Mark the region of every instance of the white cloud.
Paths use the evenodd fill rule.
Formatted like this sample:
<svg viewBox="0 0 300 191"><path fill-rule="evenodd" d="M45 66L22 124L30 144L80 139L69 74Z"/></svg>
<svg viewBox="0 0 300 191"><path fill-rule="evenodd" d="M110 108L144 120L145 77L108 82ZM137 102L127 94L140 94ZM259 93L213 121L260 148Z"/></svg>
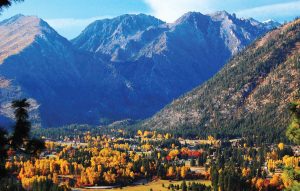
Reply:
<svg viewBox="0 0 300 191"><path fill-rule="evenodd" d="M156 17L168 22L173 22L185 13L191 11L196 11L205 12L209 11L209 0L145 0L145 2L149 5L152 10L151 14L155 16Z"/></svg>
<svg viewBox="0 0 300 191"><path fill-rule="evenodd" d="M238 11L237 14L238 16L249 17L253 17L263 19L271 18L271 17L280 19L281 18L291 17L295 16L299 16L300 12L300 1L295 1L293 2L281 3L263 6L247 9Z"/></svg>

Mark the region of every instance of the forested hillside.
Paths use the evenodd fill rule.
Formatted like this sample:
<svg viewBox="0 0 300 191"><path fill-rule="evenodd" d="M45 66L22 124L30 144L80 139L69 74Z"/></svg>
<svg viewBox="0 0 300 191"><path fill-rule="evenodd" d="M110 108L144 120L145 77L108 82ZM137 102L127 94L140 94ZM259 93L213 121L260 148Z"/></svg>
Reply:
<svg viewBox="0 0 300 191"><path fill-rule="evenodd" d="M288 108L289 102L299 96L300 78L300 20L298 19L278 29L272 31L258 40L245 50L236 56L218 73L206 83L174 101L153 117L143 123L143 126L156 129L178 129L185 132L193 131L198 134L202 134L208 132L217 132L224 135L239 135L243 133L255 133L272 131L274 135L283 132L287 125L290 117L289 116Z"/></svg>

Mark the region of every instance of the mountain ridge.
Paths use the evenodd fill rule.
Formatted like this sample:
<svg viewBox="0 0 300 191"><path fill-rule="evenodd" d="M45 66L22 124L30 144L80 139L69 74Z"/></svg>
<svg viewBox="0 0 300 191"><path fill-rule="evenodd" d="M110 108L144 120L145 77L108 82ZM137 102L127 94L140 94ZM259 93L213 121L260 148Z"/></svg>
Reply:
<svg viewBox="0 0 300 191"><path fill-rule="evenodd" d="M8 109L10 101L22 97L29 97L32 103L32 117L38 124L46 127L63 125L71 123L80 123L99 124L102 120L142 119L150 116L172 100L203 82L214 74L230 58L234 51L224 44L225 39L218 33L222 30L220 21L216 22L206 15L202 16L207 20L194 19L194 23L186 24L178 23L174 25L163 22L151 16L141 14L137 15L127 15L95 22L84 31L88 31L92 28L92 32L83 32L87 37L80 37L83 43L87 42L89 46L89 37L100 35L100 40L95 42L111 48L102 49L96 44L95 48L83 47L61 36L43 20L35 17L18 15L10 19L0 22L0 41L2 63L0 67L0 114L10 118L13 112ZM251 29L242 29L236 24L229 24L230 28L249 32L228 39L239 51L252 40L236 40L240 38L247 39L251 32L253 38L263 34L268 30L263 27L244 25L260 29L252 34ZM103 34L94 27L99 24L107 33ZM100 41L110 37L116 41ZM210 25L201 26L202 22ZM106 49L112 52L106 54ZM73 109L75 104L78 109ZM243 23L242 19L236 19ZM16 44L7 43L11 41ZM105 23L105 28L101 26Z"/></svg>
<svg viewBox="0 0 300 191"><path fill-rule="evenodd" d="M240 51L256 38L267 31L263 25L253 25L247 20L237 18L224 11L219 13L218 18L214 19L210 15L206 15L196 12L191 12L187 13L173 23L164 23L147 27L143 32L139 30L125 38L116 36L113 42L109 41L92 41L87 39L93 39L95 33L90 37L83 34L72 41L75 47L82 47L77 39L85 39L85 50L90 52L91 47L99 47L95 50L100 50L104 47L108 47L112 46L118 47L108 54L105 48L103 52L95 51L91 51L96 55L101 55L106 54L106 58L126 80L133 94L129 95L128 102L123 106L131 108L129 115L139 118L144 118L153 114L175 98L190 90L208 79L220 69L230 57ZM114 23L116 19L110 19L109 22ZM113 31L112 34L119 31ZM108 52L113 49L109 48Z"/></svg>
<svg viewBox="0 0 300 191"><path fill-rule="evenodd" d="M124 46L131 41L138 40L134 38L136 35L140 35L148 29L151 30L156 27L158 31L165 32L169 30L172 31L178 25L183 24L183 21L190 19L193 17L198 17L197 20L206 19L210 18L216 21L223 21L224 19L237 21L240 23L251 25L253 28L258 26L261 28L265 27L270 29L274 27L272 22L272 27L268 26L253 19L241 19L237 18L235 14L231 15L225 11L218 11L218 12L211 14L204 15L199 12L189 12L185 14L179 18L173 23L167 23L155 18L155 17L143 14L133 15L125 15L110 19L98 20L92 23L77 37L72 40L73 44L80 49L84 49L88 51L96 52L100 52L104 54L109 53L109 55L113 55L116 47L112 48L110 44L111 43L111 39L107 42L103 40L99 39L95 40L95 31L103 31L102 27L96 26L100 23L110 23L114 26L116 22L121 22L121 26L128 16L131 19L139 21L138 19L142 18L145 20L151 20L146 27L138 28L140 29L131 34L124 45L122 39L118 42L113 41L118 39L118 37L114 37L112 44L116 43L117 46L121 46L116 50L119 51ZM109 34L114 34L119 32L119 30L109 31ZM85 36L92 30L93 32L90 38ZM163 33L158 33L158 36L153 38L160 38ZM251 20L256 21L256 25L252 25ZM256 27L257 33L261 33L259 28ZM232 54L237 53L237 51L232 51L231 50ZM95 44L100 40L99 45ZM109 49L105 48L106 46L110 47ZM103 33L99 32L100 36ZM116 58L112 58L113 61ZM91 42L92 40L96 42ZM89 43L94 43L90 45ZM132 18L137 17L134 19ZM118 27L115 28L119 29Z"/></svg>

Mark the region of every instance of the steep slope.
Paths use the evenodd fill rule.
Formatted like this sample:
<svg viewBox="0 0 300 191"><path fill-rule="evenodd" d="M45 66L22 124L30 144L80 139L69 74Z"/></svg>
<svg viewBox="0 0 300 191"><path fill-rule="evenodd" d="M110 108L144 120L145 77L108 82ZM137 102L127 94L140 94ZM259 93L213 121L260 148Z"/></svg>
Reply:
<svg viewBox="0 0 300 191"><path fill-rule="evenodd" d="M100 57L104 55L108 61L111 61L113 66L116 70L126 81L127 86L131 90L123 104L119 105L120 110L127 108L123 111L119 111L127 117L135 119L149 117L177 97L199 85L214 75L226 62L230 57L240 51L255 39L263 34L268 30L262 23L253 25L248 19L240 19L223 11L210 15L205 15L195 12L191 12L184 15L174 23L168 24L147 15L126 15L112 19L108 19L94 22L89 26L76 38L72 42L77 48L91 52Z"/></svg>
<svg viewBox="0 0 300 191"><path fill-rule="evenodd" d="M9 105L12 100L22 97L30 98L32 105L32 116L34 121L45 126L54 126L77 122L84 123L99 123L99 112L96 108L100 106L99 100L94 98L104 96L96 91L103 87L108 86L107 82L103 85L104 82L97 82L98 78L101 77L109 81L115 78L112 73L110 68L99 59L95 59L89 53L79 52L73 48L70 42L58 34L45 22L37 17L18 15L0 23L0 44L1 50L0 55L1 59L0 72L0 111L1 115L11 118L12 112ZM119 80L112 80L115 84Z"/></svg>
<svg viewBox="0 0 300 191"><path fill-rule="evenodd" d="M197 88L176 100L148 120L144 121L142 126L156 129L180 129L182 130L195 129L202 133L222 130L229 134L240 134L244 132L256 130L263 131L267 129L280 130L285 129L289 116L287 108L289 102L299 95L300 81L300 19L270 32L258 40L245 50L237 55L219 72L212 78L201 86Z"/></svg>

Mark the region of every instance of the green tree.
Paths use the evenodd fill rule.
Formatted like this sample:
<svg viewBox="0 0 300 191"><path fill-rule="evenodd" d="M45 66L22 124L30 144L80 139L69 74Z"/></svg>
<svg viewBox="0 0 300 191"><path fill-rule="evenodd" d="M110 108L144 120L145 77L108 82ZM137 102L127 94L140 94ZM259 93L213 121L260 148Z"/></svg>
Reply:
<svg viewBox="0 0 300 191"><path fill-rule="evenodd" d="M295 188L300 188L300 170L297 170L292 167L286 167L282 175L282 179L284 184L286 188L286 190L291 190L291 191L295 190L299 190Z"/></svg>
<svg viewBox="0 0 300 191"><path fill-rule="evenodd" d="M290 105L290 110L292 113L292 120L287 130L286 134L289 139L295 143L299 145L300 143L300 100L293 102ZM286 167L282 175L282 179L285 186L286 186L286 190L291 190L291 191L300 189L300 170L297 169L297 170L291 167Z"/></svg>
<svg viewBox="0 0 300 191"><path fill-rule="evenodd" d="M287 130L286 134L289 139L298 145L300 144L300 99L296 101L291 103L290 106L290 110L292 113L292 119L290 124ZM300 170L297 170L291 167L286 167L282 175L282 179L285 186L286 186L286 190L299 190L300 188L300 182L299 184L300 176Z"/></svg>
<svg viewBox="0 0 300 191"><path fill-rule="evenodd" d="M300 101L295 101L290 104L290 110L292 113L292 119L290 124L287 130L286 134L289 139L295 143L299 145L300 143Z"/></svg>
<svg viewBox="0 0 300 191"><path fill-rule="evenodd" d="M211 168L211 173L210 171L211 176L211 180L214 191L217 191L218 189L218 181L219 177L218 168L217 170L216 165L213 165Z"/></svg>

